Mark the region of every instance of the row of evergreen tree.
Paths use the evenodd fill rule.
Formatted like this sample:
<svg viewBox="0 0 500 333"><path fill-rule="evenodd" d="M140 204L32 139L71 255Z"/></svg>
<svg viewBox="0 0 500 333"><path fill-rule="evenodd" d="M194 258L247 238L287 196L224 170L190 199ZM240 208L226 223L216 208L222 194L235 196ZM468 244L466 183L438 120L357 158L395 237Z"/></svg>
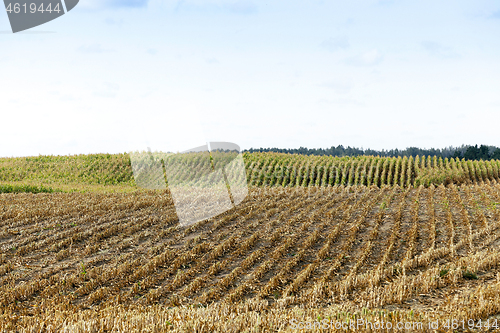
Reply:
<svg viewBox="0 0 500 333"><path fill-rule="evenodd" d="M459 147L449 147L441 149L425 149L414 147L410 147L403 150L394 149L377 151L372 149L362 149L348 146L346 147L340 146L323 149L324 148L310 148L301 147L297 149L267 148L260 148L256 149L252 148L244 151L249 153L258 152L273 152L293 154L312 155L341 156L382 156L386 157L423 156L435 156L444 158L457 157L461 159L472 160L483 160L500 159L500 148L493 146L483 145L479 146L463 145Z"/></svg>

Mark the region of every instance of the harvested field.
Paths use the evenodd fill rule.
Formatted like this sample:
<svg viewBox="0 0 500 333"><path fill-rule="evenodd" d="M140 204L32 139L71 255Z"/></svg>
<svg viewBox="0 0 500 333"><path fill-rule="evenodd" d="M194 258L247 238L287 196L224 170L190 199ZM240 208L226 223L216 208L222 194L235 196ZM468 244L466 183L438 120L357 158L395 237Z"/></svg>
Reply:
<svg viewBox="0 0 500 333"><path fill-rule="evenodd" d="M39 332L177 331L222 332L292 330L291 319L301 322L329 319L330 322L361 319L394 323L412 320L426 323L437 318L463 320L493 319L500 311L500 185L488 182L480 184L402 188L398 186L268 187L252 188L248 198L236 208L214 218L187 227L179 227L169 192L100 193L42 193L0 194L0 331Z"/></svg>

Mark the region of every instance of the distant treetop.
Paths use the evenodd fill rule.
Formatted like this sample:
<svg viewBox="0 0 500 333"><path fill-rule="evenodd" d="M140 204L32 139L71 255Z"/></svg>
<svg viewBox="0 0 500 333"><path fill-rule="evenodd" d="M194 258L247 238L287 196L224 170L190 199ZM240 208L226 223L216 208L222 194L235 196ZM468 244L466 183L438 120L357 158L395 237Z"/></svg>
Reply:
<svg viewBox="0 0 500 333"><path fill-rule="evenodd" d="M425 149L414 147L409 147L403 150L394 149L377 151L378 150L368 149L364 150L359 148L340 146L323 149L323 148L310 148L301 147L297 149L267 148L252 148L243 151L251 153L256 152L273 152L293 154L310 155L345 156L382 156L386 157L423 156L435 156L445 158L463 158L467 160L483 160L500 159L500 148L493 146L482 145L480 146L463 145L459 147L451 147L440 149L431 148Z"/></svg>

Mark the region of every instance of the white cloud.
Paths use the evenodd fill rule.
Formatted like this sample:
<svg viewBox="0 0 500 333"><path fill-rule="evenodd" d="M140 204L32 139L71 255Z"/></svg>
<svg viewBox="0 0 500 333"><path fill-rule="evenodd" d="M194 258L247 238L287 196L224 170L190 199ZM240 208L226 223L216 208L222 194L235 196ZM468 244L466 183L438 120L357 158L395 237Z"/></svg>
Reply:
<svg viewBox="0 0 500 333"><path fill-rule="evenodd" d="M347 49L350 45L348 41L347 37L343 36L339 37L333 37L326 40L321 43L320 46L321 47L328 51L333 52L342 49Z"/></svg>
<svg viewBox="0 0 500 333"><path fill-rule="evenodd" d="M226 3L225 2L224 7L231 12L241 14L252 14L257 12L257 7L253 2L247 1L237 1L235 2L230 3Z"/></svg>
<svg viewBox="0 0 500 333"><path fill-rule="evenodd" d="M108 91L95 91L94 93L93 91L93 96L107 98L114 98L116 97L116 93Z"/></svg>
<svg viewBox="0 0 500 333"><path fill-rule="evenodd" d="M147 7L149 0L84 0L79 3L79 7L83 8L92 9L115 8L130 8Z"/></svg>
<svg viewBox="0 0 500 333"><path fill-rule="evenodd" d="M115 98L117 95L117 91L120 90L120 86L118 84L110 82L103 82L104 88L94 91L93 94L94 96L106 98Z"/></svg>
<svg viewBox="0 0 500 333"><path fill-rule="evenodd" d="M207 58L206 61L207 64L217 64L220 62L217 59L212 57L213 58Z"/></svg>
<svg viewBox="0 0 500 333"><path fill-rule="evenodd" d="M365 103L351 98L338 98L333 100L329 99L321 99L316 102L319 104L327 104L344 105L361 106L365 106Z"/></svg>
<svg viewBox="0 0 500 333"><path fill-rule="evenodd" d="M490 15L489 17L495 19L500 19L500 10L499 10L495 12Z"/></svg>
<svg viewBox="0 0 500 333"><path fill-rule="evenodd" d="M318 86L334 90L336 93L341 94L346 94L350 92L351 90L351 85L348 83L337 81L327 81L329 82L324 82L318 85Z"/></svg>
<svg viewBox="0 0 500 333"><path fill-rule="evenodd" d="M443 45L437 42L431 41L422 41L421 45L430 55L437 56L443 58L456 58L460 56L457 52L453 50L453 48L447 46L443 46Z"/></svg>
<svg viewBox="0 0 500 333"><path fill-rule="evenodd" d="M359 55L352 57L346 59L345 62L346 64L354 66L373 66L378 64L382 62L383 58L383 55L376 49L374 49Z"/></svg>
<svg viewBox="0 0 500 333"><path fill-rule="evenodd" d="M101 44L95 43L93 44L80 46L77 50L82 53L102 53L110 51L103 48L102 48Z"/></svg>
<svg viewBox="0 0 500 333"><path fill-rule="evenodd" d="M105 21L106 24L110 25L114 25L121 26L123 23L124 22L123 19L117 20L116 20L112 18L106 18Z"/></svg>
<svg viewBox="0 0 500 333"><path fill-rule="evenodd" d="M176 10L200 11L203 12L209 11L222 12L227 12L237 14L244 14L242 15L254 14L258 12L258 7L254 2L247 0L183 0L179 0L175 6Z"/></svg>

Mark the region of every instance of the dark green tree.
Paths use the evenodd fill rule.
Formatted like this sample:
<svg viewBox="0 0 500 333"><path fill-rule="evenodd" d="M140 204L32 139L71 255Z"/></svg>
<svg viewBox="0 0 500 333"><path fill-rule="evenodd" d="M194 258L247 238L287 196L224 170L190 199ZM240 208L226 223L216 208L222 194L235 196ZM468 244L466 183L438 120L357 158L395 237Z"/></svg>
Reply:
<svg viewBox="0 0 500 333"><path fill-rule="evenodd" d="M476 144L475 146L472 146L468 147L464 155L464 158L467 160L476 160L480 157L479 156L480 151Z"/></svg>
<svg viewBox="0 0 500 333"><path fill-rule="evenodd" d="M489 147L485 145L481 145L479 149L478 159L484 160L488 160L490 157L489 151Z"/></svg>
<svg viewBox="0 0 500 333"><path fill-rule="evenodd" d="M500 148L498 148L492 153L491 158L492 159L500 159Z"/></svg>

